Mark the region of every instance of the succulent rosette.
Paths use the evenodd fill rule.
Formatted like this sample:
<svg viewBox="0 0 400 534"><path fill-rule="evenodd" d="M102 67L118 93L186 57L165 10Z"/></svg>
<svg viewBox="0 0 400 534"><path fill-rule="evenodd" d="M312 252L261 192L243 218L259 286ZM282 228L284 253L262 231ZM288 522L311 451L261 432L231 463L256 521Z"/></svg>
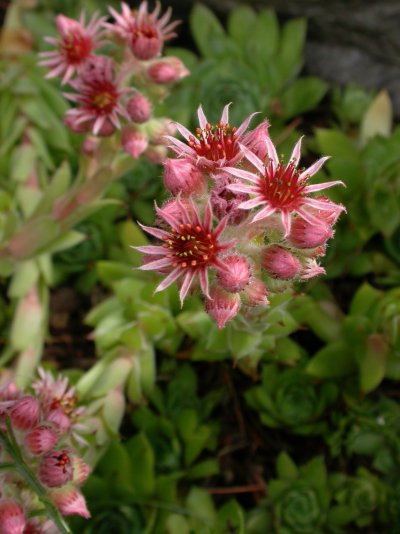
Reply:
<svg viewBox="0 0 400 534"><path fill-rule="evenodd" d="M330 506L332 495L327 483L327 475L323 457L316 457L307 464L297 467L289 456L285 452L278 455L277 464L278 479L269 480L268 500L273 510L274 523L278 528L278 532L298 534L322 534L327 532L327 514Z"/></svg>
<svg viewBox="0 0 400 534"><path fill-rule="evenodd" d="M318 384L300 368L292 368L280 369L277 365L271 364L263 367L261 385L250 388L245 395L246 400L250 406L258 411L261 421L269 427L288 427L294 432L300 434L317 434L326 430L326 423L317 421L324 412L337 399L338 389L334 383L327 383Z"/></svg>

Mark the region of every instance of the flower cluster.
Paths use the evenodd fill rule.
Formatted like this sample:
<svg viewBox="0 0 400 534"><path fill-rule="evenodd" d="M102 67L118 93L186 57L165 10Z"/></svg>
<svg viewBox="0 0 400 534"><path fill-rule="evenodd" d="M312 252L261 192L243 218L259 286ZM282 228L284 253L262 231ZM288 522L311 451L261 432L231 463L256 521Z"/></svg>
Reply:
<svg viewBox="0 0 400 534"><path fill-rule="evenodd" d="M77 452L77 445L86 443L81 434L85 428L82 422L84 411L82 407L78 407L74 388L69 386L67 379L60 377L56 379L49 373L39 370L40 378L33 383L33 394L25 394L12 383L0 389L0 428L10 439L10 443L17 448L24 462L46 490L48 499L56 506L62 515L78 515L88 518L90 515L83 496L79 488L87 479L90 469ZM29 532L41 533L57 532L55 525L48 519L41 519L42 505L38 502L37 497L26 484L20 473L11 469L0 472L0 531L5 534L13 534ZM0 448L0 462L5 464L14 460L5 448ZM8 435L11 428L12 436Z"/></svg>
<svg viewBox="0 0 400 534"><path fill-rule="evenodd" d="M79 133L90 133L105 138L122 128L122 146L134 159L143 154L150 160L157 163L164 161L167 152L162 139L163 135L172 132L165 119L156 119L152 117L153 103L166 96L169 85L190 73L177 57L161 58L164 42L175 36L173 30L179 22L169 22L171 14L170 10L160 17L160 7L158 3L153 12L148 11L147 1L143 1L137 10L132 11L126 3L122 3L122 14L109 7L114 22L106 22L106 18L95 14L86 25L84 15L77 21L60 14L56 18L58 38L49 37L45 40L56 48L52 51L43 52L40 64L49 69L47 78L60 76L62 84L69 84L74 91L63 94L76 105L66 112L65 124L73 131ZM109 40L113 40L116 46L116 59L96 53Z"/></svg>
<svg viewBox="0 0 400 534"><path fill-rule="evenodd" d="M141 269L157 271L166 275L155 291L161 291L177 280L180 286L181 304L197 282L205 298L205 308L221 329L242 307L268 305L268 293L280 291L295 280L306 280L325 272L317 260L324 255L327 241L333 236L332 228L344 207L321 196L314 198L312 194L343 182L335 181L310 185L309 180L322 166L327 158L322 158L306 169L299 169L301 138L297 143L287 164L279 158L268 132L269 122L264 121L252 131L247 131L252 114L237 128L229 124L229 105L226 105L218 124L210 125L200 105L198 112L199 126L194 134L178 123L177 128L185 141L169 136L170 145L178 157L165 160L164 184L173 196L163 207L157 207L158 227L143 226L144 230L162 243L137 247L145 256Z"/></svg>

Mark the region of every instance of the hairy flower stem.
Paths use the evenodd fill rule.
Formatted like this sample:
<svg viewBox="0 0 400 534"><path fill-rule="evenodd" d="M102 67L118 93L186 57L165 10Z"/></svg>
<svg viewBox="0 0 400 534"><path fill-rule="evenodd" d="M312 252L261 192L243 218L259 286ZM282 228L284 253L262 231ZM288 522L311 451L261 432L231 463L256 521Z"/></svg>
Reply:
<svg viewBox="0 0 400 534"><path fill-rule="evenodd" d="M9 418L6 417L7 433L0 429L0 443L4 448L7 453L12 459L14 463L2 464L0 467L8 466L14 468L38 497L45 507L48 516L58 528L61 534L72 534L72 533L69 527L54 504L49 499L45 489L36 478L34 474L25 462L23 458L13 432Z"/></svg>

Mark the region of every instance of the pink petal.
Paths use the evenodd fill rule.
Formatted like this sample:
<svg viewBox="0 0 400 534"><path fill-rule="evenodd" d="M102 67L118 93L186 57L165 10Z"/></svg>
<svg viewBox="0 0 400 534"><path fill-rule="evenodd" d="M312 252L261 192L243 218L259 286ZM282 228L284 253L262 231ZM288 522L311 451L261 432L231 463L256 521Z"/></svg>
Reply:
<svg viewBox="0 0 400 534"><path fill-rule="evenodd" d="M186 140L189 141L190 137L194 137L194 136L189 130L179 123L176 122L174 123L177 129Z"/></svg>
<svg viewBox="0 0 400 534"><path fill-rule="evenodd" d="M200 286L203 293L207 298L210 298L209 291L208 275L206 269L202 269L201 271L200 269L199 276Z"/></svg>
<svg viewBox="0 0 400 534"><path fill-rule="evenodd" d="M156 260L142 265L138 268L141 270L147 271L148 270L159 270L169 266L171 266L171 258L164 258Z"/></svg>
<svg viewBox="0 0 400 534"><path fill-rule="evenodd" d="M295 146L292 153L290 159L290 161L296 168L298 164L300 159L301 153L301 145L303 137L302 135L298 141Z"/></svg>
<svg viewBox="0 0 400 534"><path fill-rule="evenodd" d="M274 213L275 213L276 209L269 205L267 205L267 206L255 215L252 220L253 223L265 218L266 218Z"/></svg>
<svg viewBox="0 0 400 534"><path fill-rule="evenodd" d="M141 228L148 233L159 239L164 240L165 236L169 237L169 233L163 230L154 227L150 227L143 225L140 223L138 223Z"/></svg>
<svg viewBox="0 0 400 534"><path fill-rule="evenodd" d="M224 124L228 124L229 122L229 108L232 103L230 101L230 103L226 105L223 109L223 111L221 117L221 122Z"/></svg>
<svg viewBox="0 0 400 534"><path fill-rule="evenodd" d="M290 212L281 210L281 216L282 224L284 228L285 232L284 236L285 238L289 235L291 228L291 216Z"/></svg>
<svg viewBox="0 0 400 534"><path fill-rule="evenodd" d="M299 175L299 180L306 180L318 172L325 162L329 159L331 158L327 157L322 157L320 159Z"/></svg>
<svg viewBox="0 0 400 534"><path fill-rule="evenodd" d="M208 122L201 105L200 105L197 112L198 116L199 124L201 129L204 130Z"/></svg>
<svg viewBox="0 0 400 534"><path fill-rule="evenodd" d="M259 182L259 178L256 174L246 171L232 167L226 167L225 166L224 171L239 178L250 181L257 184Z"/></svg>
<svg viewBox="0 0 400 534"><path fill-rule="evenodd" d="M303 189L306 194L326 189L336 185L342 185L346 187L344 183L342 181L338 180L336 181L326 182L307 186Z"/></svg>
<svg viewBox="0 0 400 534"><path fill-rule="evenodd" d="M176 279L181 275L182 271L181 267L177 267L170 273L168 275L157 287L154 292L155 293L159 292L165 289L175 282Z"/></svg>
<svg viewBox="0 0 400 534"><path fill-rule="evenodd" d="M164 248L160 246L150 245L147 245L143 246L132 246L130 247L140 252L150 255L164 255L170 252L169 251L169 250Z"/></svg>
<svg viewBox="0 0 400 534"><path fill-rule="evenodd" d="M261 197L258 197L242 202L238 205L238 208L243 209L252 209L264 204L265 202L263 198Z"/></svg>
<svg viewBox="0 0 400 534"><path fill-rule="evenodd" d="M226 186L226 188L230 190L231 191L243 193L248 194L253 193L257 193L259 188L245 184L238 183L234 183Z"/></svg>
<svg viewBox="0 0 400 534"><path fill-rule="evenodd" d="M267 151L267 155L270 159L272 162L273 170L277 170L276 169L279 163L279 159L277 154L276 149L272 141L268 136L266 139Z"/></svg>
<svg viewBox="0 0 400 534"><path fill-rule="evenodd" d="M248 127L250 122L255 115L261 113L259 112L254 112L246 118L236 131L236 137L239 138L245 132Z"/></svg>
<svg viewBox="0 0 400 534"><path fill-rule="evenodd" d="M239 144L241 145L239 145L245 156L247 160L254 165L261 174L264 174L265 171L265 167L262 161L253 152L243 145Z"/></svg>
<svg viewBox="0 0 400 534"><path fill-rule="evenodd" d="M181 305L182 308L185 299L190 288L196 273L196 271L194 270L190 270L185 276L180 290L179 293Z"/></svg>

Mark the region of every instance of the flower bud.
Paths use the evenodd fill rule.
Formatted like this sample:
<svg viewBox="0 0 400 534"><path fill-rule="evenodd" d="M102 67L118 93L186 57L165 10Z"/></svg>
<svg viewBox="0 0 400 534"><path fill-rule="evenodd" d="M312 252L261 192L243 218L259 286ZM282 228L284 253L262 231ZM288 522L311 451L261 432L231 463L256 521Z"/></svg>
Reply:
<svg viewBox="0 0 400 534"><path fill-rule="evenodd" d="M25 528L26 522L25 514L23 508L17 501L10 499L2 499L0 502L0 534L23 534Z"/></svg>
<svg viewBox="0 0 400 534"><path fill-rule="evenodd" d="M175 82L190 74L190 72L185 66L182 61L175 57L168 57L154 63L148 68L147 73L151 81L157 84L166 84Z"/></svg>
<svg viewBox="0 0 400 534"><path fill-rule="evenodd" d="M63 434L68 432L71 427L71 422L69 418L61 408L55 408L50 411L46 417L46 421L53 423L58 431Z"/></svg>
<svg viewBox="0 0 400 534"><path fill-rule="evenodd" d="M307 208L307 211L311 212L315 216L324 221L329 225L333 226L336 222L341 213L346 210L344 206L340 204L336 204L332 201L326 197L322 196L320 197L316 197L315 200L319 201L324 203L328 209L321 210L316 208Z"/></svg>
<svg viewBox="0 0 400 534"><path fill-rule="evenodd" d="M210 290L210 299L207 298L205 304L205 308L208 314L216 321L218 328L223 328L227 322L231 320L239 311L241 304L241 300L238 294L229 293L217 286L213 286Z"/></svg>
<svg viewBox="0 0 400 534"><path fill-rule="evenodd" d="M41 425L36 427L28 433L26 435L24 439L26 446L31 453L37 455L41 455L51 450L56 444L58 440L57 434L50 426L46 425Z"/></svg>
<svg viewBox="0 0 400 534"><path fill-rule="evenodd" d="M258 278L252 277L243 292L243 298L245 302L248 306L255 306L259 305L268 306L269 302L267 296L267 289L264 283Z"/></svg>
<svg viewBox="0 0 400 534"><path fill-rule="evenodd" d="M39 418L39 404L36 398L32 396L25 396L17 401L11 409L10 412L10 417L12 425L15 429L22 430L28 430L36 426L38 422Z"/></svg>
<svg viewBox="0 0 400 534"><path fill-rule="evenodd" d="M261 261L262 267L273 277L286 280L294 278L301 270L301 265L298 259L286 249L276 245L273 245L268 247L263 251Z"/></svg>
<svg viewBox="0 0 400 534"><path fill-rule="evenodd" d="M81 487L86 481L91 471L90 466L83 461L80 457L74 454L72 457L73 475L73 481Z"/></svg>
<svg viewBox="0 0 400 534"><path fill-rule="evenodd" d="M135 95L128 100L126 107L128 113L133 122L138 123L142 123L146 122L150 119L152 112L151 104L148 98L140 93L136 93Z"/></svg>
<svg viewBox="0 0 400 534"><path fill-rule="evenodd" d="M38 477L42 483L49 487L61 487L73 479L73 470L70 451L66 449L61 450L54 450L47 454L43 457L39 467Z"/></svg>
<svg viewBox="0 0 400 534"><path fill-rule="evenodd" d="M109 121L108 120L104 121L104 122L99 130L96 135L100 137L108 137L112 135L115 131L116 130L115 126ZM92 131L92 126L91 129Z"/></svg>
<svg viewBox="0 0 400 534"><path fill-rule="evenodd" d="M244 256L236 255L232 255L222 258L226 269L224 271L220 270L218 271L217 276L218 281L222 288L229 292L236 293L241 291L245 288L249 281L251 274L250 264Z"/></svg>
<svg viewBox="0 0 400 534"><path fill-rule="evenodd" d="M249 199L248 194L235 192L228 189L228 186L235 182L230 176L225 173L214 175L215 184L211 191L211 203L214 215L220 220L228 215L228 224L233 225L240 224L248 215L248 211L238 208L240 203Z"/></svg>
<svg viewBox="0 0 400 534"><path fill-rule="evenodd" d="M270 126L269 121L265 120L253 130L244 135L242 144L252 151L255 154L263 161L265 160L268 154L266 139L269 137L268 130Z"/></svg>
<svg viewBox="0 0 400 534"><path fill-rule="evenodd" d="M78 515L86 518L90 518L90 513L87 508L85 500L83 496L79 490L73 486L67 486L67 487L50 491L50 497L59 510L61 514L65 516L72 515Z"/></svg>
<svg viewBox="0 0 400 534"><path fill-rule="evenodd" d="M299 248L314 248L325 244L327 240L333 236L333 232L329 225L322 221L317 225L313 225L306 221L300 217L296 217L293 222L290 233L287 239L290 243Z"/></svg>
<svg viewBox="0 0 400 534"><path fill-rule="evenodd" d="M138 130L136 130L128 126L123 129L122 134L122 143L123 149L135 159L139 158L140 155L144 153L148 146L148 140L146 135Z"/></svg>
<svg viewBox="0 0 400 534"><path fill-rule="evenodd" d="M187 195L199 193L203 190L205 184L205 180L201 171L189 161L183 158L181 159L167 159L164 166L164 185L175 196L179 194Z"/></svg>
<svg viewBox="0 0 400 534"><path fill-rule="evenodd" d="M152 32L148 35L144 32L137 32L134 38L129 39L129 45L131 50L133 54L137 59L146 61L155 58L161 51L163 44L163 39L156 32Z"/></svg>

